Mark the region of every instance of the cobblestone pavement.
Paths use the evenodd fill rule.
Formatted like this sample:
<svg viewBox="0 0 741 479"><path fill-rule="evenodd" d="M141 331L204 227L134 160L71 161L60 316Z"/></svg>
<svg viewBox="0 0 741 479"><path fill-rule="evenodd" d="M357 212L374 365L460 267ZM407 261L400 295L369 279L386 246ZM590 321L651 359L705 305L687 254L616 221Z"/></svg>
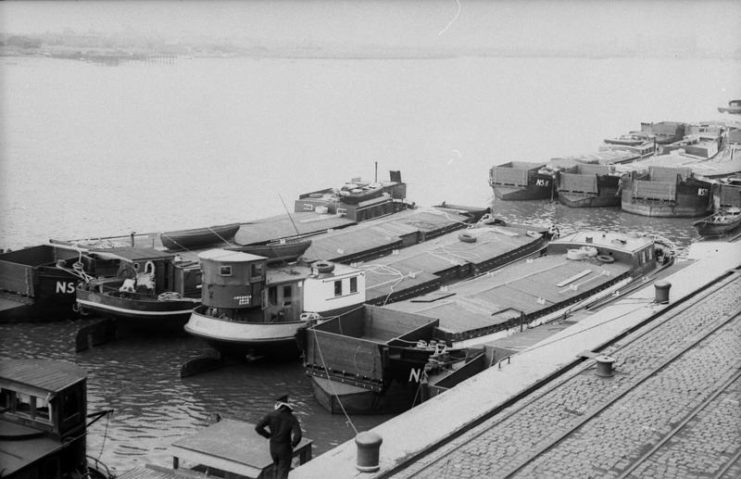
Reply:
<svg viewBox="0 0 741 479"><path fill-rule="evenodd" d="M505 410L391 477L448 478L502 477L513 473L521 477L617 477L638 458L666 435L738 368L741 360L741 279L736 275L665 313L659 318L602 352L615 358L615 375L610 378L599 377L594 372L594 362L590 361ZM704 432L703 444L686 443L687 447L695 447L699 458L695 463L692 458L668 448L661 467L649 470L648 462L639 477L683 477L720 467L708 455L728 462L738 446L739 414L723 414L724 409L734 405L733 390L721 395L727 400L714 417L710 413L719 408L708 408L706 421L720 421L724 425ZM728 324L701 340L705 335L735 316ZM658 375L653 372L665 362L665 366ZM640 386L634 387L639 378L644 380Z"/></svg>

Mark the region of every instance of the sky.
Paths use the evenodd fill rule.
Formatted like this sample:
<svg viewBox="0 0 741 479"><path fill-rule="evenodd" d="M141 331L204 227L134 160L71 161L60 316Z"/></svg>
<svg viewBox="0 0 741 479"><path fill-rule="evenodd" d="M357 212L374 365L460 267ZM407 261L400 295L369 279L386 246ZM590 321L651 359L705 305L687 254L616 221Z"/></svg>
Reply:
<svg viewBox="0 0 741 479"><path fill-rule="evenodd" d="M597 42L683 42L703 48L741 49L741 2L721 0L625 0L621 1L591 0L536 1L410 0L391 1L309 0L246 1L230 0L163 0L41 1L18 0L0 2L0 32L8 34L60 32L67 28L80 32L114 32L161 35L165 37L180 36L240 37L294 42L299 44L337 42L352 44L491 47L505 44L537 47L582 45Z"/></svg>

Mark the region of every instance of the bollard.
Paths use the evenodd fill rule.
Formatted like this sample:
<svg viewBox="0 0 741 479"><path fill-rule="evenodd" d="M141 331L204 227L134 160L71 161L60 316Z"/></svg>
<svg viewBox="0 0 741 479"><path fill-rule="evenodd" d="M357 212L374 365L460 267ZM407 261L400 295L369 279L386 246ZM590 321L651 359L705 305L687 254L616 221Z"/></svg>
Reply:
<svg viewBox="0 0 741 479"><path fill-rule="evenodd" d="M379 453L382 439L379 435L372 432L362 432L357 434L355 440L357 447L357 457L356 468L362 472L372 472L376 471L380 468L379 463Z"/></svg>
<svg viewBox="0 0 741 479"><path fill-rule="evenodd" d="M613 364L616 360L613 358L605 355L601 355L596 357L597 367L596 374L601 377L613 377Z"/></svg>
<svg viewBox="0 0 741 479"><path fill-rule="evenodd" d="M669 303L669 291L671 287L671 283L664 281L658 281L654 283L655 289L655 302L659 304L665 304Z"/></svg>

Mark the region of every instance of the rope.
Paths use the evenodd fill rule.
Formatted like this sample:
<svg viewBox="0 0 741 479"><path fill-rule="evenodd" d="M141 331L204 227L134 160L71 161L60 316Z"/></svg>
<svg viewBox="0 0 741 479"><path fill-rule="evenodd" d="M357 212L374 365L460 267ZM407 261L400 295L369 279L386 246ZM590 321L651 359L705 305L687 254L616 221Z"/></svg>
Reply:
<svg viewBox="0 0 741 479"><path fill-rule="evenodd" d="M318 338L316 334L316 330L312 328L313 333L314 333L316 348L318 352L321 363L328 380L334 396L336 398L339 405L346 419L346 422L349 423L353 430L356 435L358 434L358 431L344 407L341 400L334 387L334 383L329 376L329 372L320 347Z"/></svg>
<svg viewBox="0 0 741 479"><path fill-rule="evenodd" d="M104 448L108 433L108 429L110 420L110 414L106 414L106 423L104 431L103 439L101 445L100 451L96 459L96 461L100 461L100 459L104 450Z"/></svg>

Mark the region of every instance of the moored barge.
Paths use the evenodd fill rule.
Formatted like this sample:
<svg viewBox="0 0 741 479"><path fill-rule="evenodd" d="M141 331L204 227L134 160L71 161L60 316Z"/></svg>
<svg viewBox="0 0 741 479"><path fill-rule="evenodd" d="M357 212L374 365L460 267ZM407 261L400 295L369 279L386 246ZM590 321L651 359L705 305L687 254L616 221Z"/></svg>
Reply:
<svg viewBox="0 0 741 479"><path fill-rule="evenodd" d="M545 163L533 163L517 161L514 161L491 167L489 174L489 184L496 198L508 201L554 199L556 193L554 181L554 171Z"/></svg>
<svg viewBox="0 0 741 479"><path fill-rule="evenodd" d="M411 405L425 375L424 358L434 354L470 352L492 340L514 334L522 329L566 316L570 311L602 298L652 272L672 258L649 237L590 231L584 231L550 242L544 256L516 263L472 279L451 285L429 294L383 306L381 314L371 309L364 315L350 313L310 327L306 332L305 370L310 375L318 401L335 412L335 406L348 400L357 413L381 413ZM353 367L347 363L348 353L356 349L364 351L364 361ZM394 334L371 333L376 330L383 331L393 326ZM382 325L379 318L386 318ZM376 364L368 370L368 364Z"/></svg>
<svg viewBox="0 0 741 479"><path fill-rule="evenodd" d="M646 170L637 170L625 175L621 179L621 207L623 211L645 216L660 217L692 217L701 216L708 213L712 209L711 194L712 184L710 180L695 176L690 168L680 167L651 166Z"/></svg>

